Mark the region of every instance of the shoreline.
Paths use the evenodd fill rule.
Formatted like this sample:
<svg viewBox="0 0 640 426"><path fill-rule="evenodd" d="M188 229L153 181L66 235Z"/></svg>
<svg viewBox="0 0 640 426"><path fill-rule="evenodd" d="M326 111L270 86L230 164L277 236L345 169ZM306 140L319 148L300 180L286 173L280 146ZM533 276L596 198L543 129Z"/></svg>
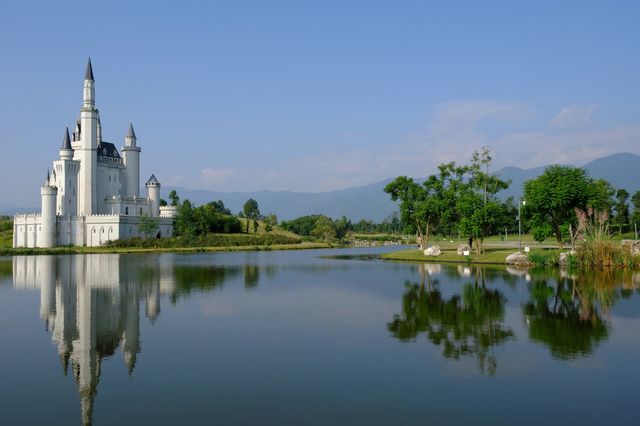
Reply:
<svg viewBox="0 0 640 426"><path fill-rule="evenodd" d="M211 252L269 251L276 250L306 250L313 249L336 248L328 243L321 243L303 242L298 244L247 245L231 246L209 246L187 247L151 247L147 248L133 247L89 247L81 246L46 248L8 248L0 249L0 256L59 255L88 254L134 254L157 253L188 253Z"/></svg>

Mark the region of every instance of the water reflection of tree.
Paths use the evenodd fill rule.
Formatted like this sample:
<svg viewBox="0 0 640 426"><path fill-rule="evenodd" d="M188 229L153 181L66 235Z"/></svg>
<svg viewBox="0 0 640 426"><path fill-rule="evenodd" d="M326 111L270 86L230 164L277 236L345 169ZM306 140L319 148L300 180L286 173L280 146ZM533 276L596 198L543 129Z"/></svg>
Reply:
<svg viewBox="0 0 640 426"><path fill-rule="evenodd" d="M388 328L394 337L404 341L414 340L422 332L434 345L443 347L443 357L457 359L467 356L476 357L481 373L492 375L496 373L497 361L493 348L515 337L513 331L503 325L505 298L498 290L485 288L484 268L474 268L474 282L463 285L462 294L455 294L449 299L443 299L441 292L437 288L437 282L433 282L428 274L424 274L420 284L404 283L407 290L403 297L403 315L395 315L393 321L388 324ZM425 289L425 279L428 283Z"/></svg>
<svg viewBox="0 0 640 426"><path fill-rule="evenodd" d="M253 264L246 264L243 266L244 284L245 289L252 289L257 287L259 282L260 276L260 266Z"/></svg>
<svg viewBox="0 0 640 426"><path fill-rule="evenodd" d="M222 287L225 281L241 272L239 267L225 267L209 265L177 265L173 267L173 276L175 285L175 289L170 295L171 303L175 304L182 296L186 296L194 291L208 292Z"/></svg>
<svg viewBox="0 0 640 426"><path fill-rule="evenodd" d="M603 316L608 316L609 310L622 295L623 287L620 287L620 281L625 279L624 275L615 271L604 271L586 271L569 276L564 273L558 272L555 277L549 277L547 273L543 276L537 277L533 275L533 282L530 286L530 299L523 307L526 322L528 326L530 338L549 347L553 356L559 359L568 359L589 356L599 343L608 339L609 327Z"/></svg>

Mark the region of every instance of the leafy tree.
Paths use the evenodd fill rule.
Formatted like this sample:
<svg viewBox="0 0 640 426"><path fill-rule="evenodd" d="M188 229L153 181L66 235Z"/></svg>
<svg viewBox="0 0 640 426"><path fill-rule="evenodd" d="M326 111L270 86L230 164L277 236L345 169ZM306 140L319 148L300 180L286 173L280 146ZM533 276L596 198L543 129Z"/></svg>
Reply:
<svg viewBox="0 0 640 426"><path fill-rule="evenodd" d="M169 192L168 197L172 206L178 206L179 204L179 196L178 196L176 191L174 190L173 190Z"/></svg>
<svg viewBox="0 0 640 426"><path fill-rule="evenodd" d="M161 198L160 197L159 204L161 206L167 206L167 201L165 199Z"/></svg>
<svg viewBox="0 0 640 426"><path fill-rule="evenodd" d="M481 151L474 152L469 170L469 178L466 184L461 186L457 208L461 215L460 226L461 232L467 236L471 245L475 236L477 240L476 248L478 253L482 253L484 238L498 231L504 222L502 214L504 210L503 205L496 197L497 192L508 188L510 182L501 180L499 176L490 173L490 165L492 160L488 148L483 147Z"/></svg>
<svg viewBox="0 0 640 426"><path fill-rule="evenodd" d="M403 221L410 225L412 231L417 232L419 240L423 246L427 245L431 237L439 222L441 209L439 201L433 187L425 185L419 185L411 178L404 176L400 176L386 186L383 190L390 195L393 201L399 201L400 214Z"/></svg>
<svg viewBox="0 0 640 426"><path fill-rule="evenodd" d="M547 167L542 175L524 183L524 196L527 201L522 213L527 216L534 238L539 241L553 235L562 248L564 245L564 236L567 232L569 224L575 222L574 208L586 210L587 206L596 205L604 209L606 205L608 187L601 182L595 184L584 169L568 166L555 165Z"/></svg>
<svg viewBox="0 0 640 426"><path fill-rule="evenodd" d="M265 231L266 233L270 233L273 229L274 219L275 215L268 215L264 220L264 225Z"/></svg>
<svg viewBox="0 0 640 426"><path fill-rule="evenodd" d="M249 225L252 220L256 220L260 217L260 212L259 207L257 201L251 198L244 203L243 210L243 216L247 219L246 224L246 232L249 233Z"/></svg>
<svg viewBox="0 0 640 426"><path fill-rule="evenodd" d="M257 220L253 220L253 232L256 233L257 233L259 228L259 224Z"/></svg>
<svg viewBox="0 0 640 426"><path fill-rule="evenodd" d="M320 216L316 221L313 228L310 233L310 235L316 238L321 239L325 241L331 241L336 239L336 231L335 226L332 220L325 216Z"/></svg>
<svg viewBox="0 0 640 426"><path fill-rule="evenodd" d="M151 217L147 215L143 215L140 220L139 230L144 234L145 238L149 238L150 236L155 235L159 228L159 223L157 218Z"/></svg>
<svg viewBox="0 0 640 426"><path fill-rule="evenodd" d="M615 214L613 221L618 227L620 234L624 231L628 230L629 225L630 221L630 215L629 211L628 200L630 195L629 192L624 189L620 189L616 191Z"/></svg>
<svg viewBox="0 0 640 426"><path fill-rule="evenodd" d="M210 205L213 209L213 210L219 213L226 215L232 215L231 211L227 208L225 206L223 201L221 200L216 200L218 201L213 201L207 204Z"/></svg>
<svg viewBox="0 0 640 426"><path fill-rule="evenodd" d="M197 232L196 215L195 215L192 203L186 198L183 203L179 206L178 206L176 219L175 224L175 231L176 235L190 237L195 236Z"/></svg>
<svg viewBox="0 0 640 426"><path fill-rule="evenodd" d="M632 202L634 207L631 219L632 225L634 229L639 225L640 225L640 190L636 192L635 192L631 199Z"/></svg>

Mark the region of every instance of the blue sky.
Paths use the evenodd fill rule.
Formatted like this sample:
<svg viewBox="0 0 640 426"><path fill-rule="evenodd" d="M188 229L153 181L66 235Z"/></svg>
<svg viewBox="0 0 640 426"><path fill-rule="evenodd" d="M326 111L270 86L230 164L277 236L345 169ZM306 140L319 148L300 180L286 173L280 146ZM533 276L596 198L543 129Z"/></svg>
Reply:
<svg viewBox="0 0 640 426"><path fill-rule="evenodd" d="M532 167L554 162L583 164L598 156L625 151L640 153L640 25L640 3L620 1L462 1L456 2L388 1L78 2L6 1L0 16L0 130L2 175L12 183L0 186L1 205L37 205L41 180L58 152L65 125L72 126L79 112L85 63L90 55L94 65L97 101L104 129L104 138L120 147L129 121L133 121L142 150L142 179L154 172L163 184L223 191L270 190L323 191L370 183L401 174L425 177L442 161L467 161L472 151L486 145L493 150L496 168L506 165Z"/></svg>

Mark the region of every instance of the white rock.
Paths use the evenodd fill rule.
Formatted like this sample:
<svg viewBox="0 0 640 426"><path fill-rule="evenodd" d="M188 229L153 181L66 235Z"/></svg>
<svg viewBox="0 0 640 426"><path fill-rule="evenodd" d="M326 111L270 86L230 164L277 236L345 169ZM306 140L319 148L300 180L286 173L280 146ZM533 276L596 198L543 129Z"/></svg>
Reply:
<svg viewBox="0 0 640 426"><path fill-rule="evenodd" d="M424 250L424 255L429 256L439 256L441 253L440 247L436 245L432 246L431 246Z"/></svg>

